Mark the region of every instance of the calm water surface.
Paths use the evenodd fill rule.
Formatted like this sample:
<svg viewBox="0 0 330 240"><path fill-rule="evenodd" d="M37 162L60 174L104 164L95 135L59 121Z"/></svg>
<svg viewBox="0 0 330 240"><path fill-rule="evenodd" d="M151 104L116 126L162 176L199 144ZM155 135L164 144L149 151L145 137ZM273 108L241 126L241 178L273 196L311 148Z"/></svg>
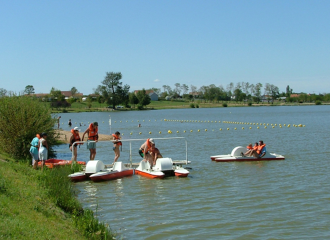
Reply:
<svg viewBox="0 0 330 240"><path fill-rule="evenodd" d="M107 223L124 239L303 239L330 239L330 227L329 140L330 106L311 106L291 107L261 107L165 110L125 112L111 112L112 131L120 131L125 139L137 139L153 137L185 136L188 142L188 159L192 162L188 167L192 167L189 177L181 179L173 177L161 180L154 180L135 175L131 177L102 183L84 182L74 184L78 191L78 197L84 207L93 209L101 220ZM262 139L267 145L267 151L282 154L287 158L283 161L228 163L217 163L210 160L210 155L227 154L236 146L244 146ZM74 126L81 122L86 125L94 120L99 122L100 133L108 134L110 130L109 125L109 113L73 113L62 114L63 129L70 130L66 123L70 117ZM185 159L184 140L157 140L156 144L164 156L174 159ZM114 156L110 142L99 142L97 148L97 159L111 164ZM67 159L71 156L67 145L58 147L58 157ZM267 130L263 126L257 129L257 125L227 124L221 121L252 123L268 123ZM120 161L129 162L129 145L125 143ZM89 153L83 146L78 153L78 160L88 160ZM133 163L141 160L136 151L142 141L132 144L134 156ZM203 122L164 121L164 119L173 120L198 120ZM304 124L307 127L293 127L292 124ZM290 129L283 124L291 124ZM142 124L141 128L137 127L138 123ZM83 131L87 126L81 126ZM277 125L272 129L271 124ZM170 136L168 130L173 132Z"/></svg>

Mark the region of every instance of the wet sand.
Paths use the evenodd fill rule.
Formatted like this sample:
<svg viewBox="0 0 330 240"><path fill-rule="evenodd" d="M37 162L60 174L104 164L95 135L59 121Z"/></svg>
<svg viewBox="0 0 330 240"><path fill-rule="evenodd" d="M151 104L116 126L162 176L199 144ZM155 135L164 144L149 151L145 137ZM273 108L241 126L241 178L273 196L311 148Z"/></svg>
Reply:
<svg viewBox="0 0 330 240"><path fill-rule="evenodd" d="M71 133L70 131L59 130L55 130L59 133L59 136L58 140L65 143L69 143L70 138L72 134ZM112 136L104 134L99 134L99 141L107 141L112 140ZM82 139L83 132L80 132L79 134ZM86 134L84 140L86 141L88 136Z"/></svg>

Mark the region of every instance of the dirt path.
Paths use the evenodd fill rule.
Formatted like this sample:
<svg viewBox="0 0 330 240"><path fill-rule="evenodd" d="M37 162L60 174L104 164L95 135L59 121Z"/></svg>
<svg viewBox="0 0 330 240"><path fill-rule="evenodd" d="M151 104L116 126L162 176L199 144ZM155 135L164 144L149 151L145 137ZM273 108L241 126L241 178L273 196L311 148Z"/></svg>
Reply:
<svg viewBox="0 0 330 240"><path fill-rule="evenodd" d="M55 130L59 133L59 139L57 139L65 143L69 143L70 138L72 134L71 133L70 131L59 130ZM99 141L107 141L112 140L112 136L104 134L99 134ZM83 134L83 133L84 132L79 132L81 138ZM87 136L85 134L85 140L84 138L85 142L87 140Z"/></svg>

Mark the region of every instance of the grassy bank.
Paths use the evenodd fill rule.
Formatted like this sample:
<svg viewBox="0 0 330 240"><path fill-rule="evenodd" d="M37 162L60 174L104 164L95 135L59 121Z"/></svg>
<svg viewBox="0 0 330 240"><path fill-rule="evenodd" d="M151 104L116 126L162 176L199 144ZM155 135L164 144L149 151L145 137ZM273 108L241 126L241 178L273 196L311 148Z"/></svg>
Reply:
<svg viewBox="0 0 330 240"><path fill-rule="evenodd" d="M0 154L0 214L1 218L0 225L0 239L113 239L113 235L108 227L104 224L98 221L91 210L84 210L74 195L74 190L70 181L67 176L71 171L70 166L62 167L51 170L47 169L43 171L39 170L33 170L29 164L23 161L17 162L5 155Z"/></svg>

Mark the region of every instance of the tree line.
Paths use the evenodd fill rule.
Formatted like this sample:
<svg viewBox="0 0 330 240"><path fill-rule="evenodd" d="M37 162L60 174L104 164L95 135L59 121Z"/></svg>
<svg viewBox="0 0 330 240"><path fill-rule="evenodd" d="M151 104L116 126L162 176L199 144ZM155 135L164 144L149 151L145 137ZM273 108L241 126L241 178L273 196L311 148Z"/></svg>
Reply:
<svg viewBox="0 0 330 240"><path fill-rule="evenodd" d="M189 86L185 84L175 83L173 88L168 85L164 85L160 88L143 89L137 92L130 92L130 86L127 84L123 85L121 72L107 72L104 80L94 90L94 96L88 95L87 102L97 101L100 103L106 103L115 109L117 105L121 104L126 107L137 106L141 109L150 104L151 100L147 92L151 90L157 94L160 99L184 99L192 101L195 99L200 99L211 102L228 101L233 101L240 102L245 101L258 103L265 100L272 102L281 97L286 97L285 101L290 102L302 102L325 101L330 101L330 94L311 94L301 93L295 97L291 97L293 90L288 84L285 91L281 92L277 86L269 83L261 84L263 83L251 84L248 82L229 83L225 88L221 85L217 86L214 84L199 87L192 85ZM78 96L66 100L61 91L52 87L46 98L50 100L52 107L67 107L77 100ZM30 95L35 93L34 87L28 84L22 94ZM12 93L0 87L0 97L12 95ZM79 92L76 87L71 87L71 95L76 96Z"/></svg>

